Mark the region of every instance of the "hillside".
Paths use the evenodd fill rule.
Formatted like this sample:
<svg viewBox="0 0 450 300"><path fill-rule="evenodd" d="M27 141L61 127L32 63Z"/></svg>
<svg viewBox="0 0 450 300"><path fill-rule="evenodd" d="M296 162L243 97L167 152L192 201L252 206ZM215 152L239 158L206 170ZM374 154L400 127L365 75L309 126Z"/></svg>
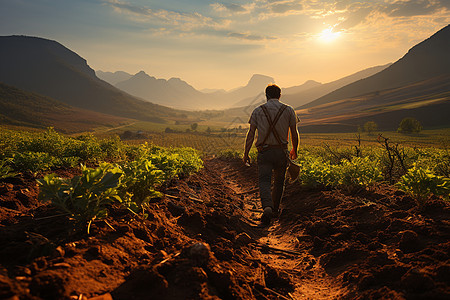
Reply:
<svg viewBox="0 0 450 300"><path fill-rule="evenodd" d="M169 108L140 100L124 92L97 78L94 71L87 64L86 60L57 42L41 38L22 36L7 36L0 38L0 81L24 90L47 96L73 106L108 114L129 118L133 118L147 121L164 122L165 118L176 115L176 111Z"/></svg>
<svg viewBox="0 0 450 300"><path fill-rule="evenodd" d="M298 107L314 100L331 92L344 86L375 74L383 70L391 64L385 64L387 65L377 66L365 69L350 75L328 83L313 86L307 89L301 86L288 88L283 90L283 102L284 102L294 107Z"/></svg>
<svg viewBox="0 0 450 300"><path fill-rule="evenodd" d="M413 117L419 120L425 128L450 127L450 119L448 115L450 108L450 73L396 88L379 91L315 106L311 108L305 108L297 111L302 120L301 127L304 132L331 132L356 131L358 125L362 126L366 121L373 121L377 123L380 130L396 130L401 120L406 117Z"/></svg>
<svg viewBox="0 0 450 300"><path fill-rule="evenodd" d="M88 131L100 126L117 126L127 122L127 119L72 107L59 101L33 93L23 91L11 86L0 83L0 124L7 125L21 126L39 128L53 127L57 130L61 132L71 133Z"/></svg>
<svg viewBox="0 0 450 300"><path fill-rule="evenodd" d="M384 70L374 75L350 84L313 101L299 108L308 108L323 104L373 92L404 86L411 83L429 79L441 75L450 73L450 61L448 53L450 53L450 24L427 39L410 49L406 55Z"/></svg>

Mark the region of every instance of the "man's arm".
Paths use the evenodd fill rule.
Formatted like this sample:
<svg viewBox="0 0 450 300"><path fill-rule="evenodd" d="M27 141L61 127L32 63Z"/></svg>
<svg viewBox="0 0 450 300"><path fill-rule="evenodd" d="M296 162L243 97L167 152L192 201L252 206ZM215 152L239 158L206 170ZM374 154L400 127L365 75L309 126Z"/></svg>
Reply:
<svg viewBox="0 0 450 300"><path fill-rule="evenodd" d="M299 138L297 126L298 125L294 124L290 126L291 138L293 148L292 149L290 152L290 157L291 159L295 159L298 157L297 153L299 141Z"/></svg>
<svg viewBox="0 0 450 300"><path fill-rule="evenodd" d="M256 130L257 127L255 125L251 124L249 129L247 133L245 144L245 149L243 159L244 163L250 162L249 161L249 153L251 148L253 144L255 134Z"/></svg>

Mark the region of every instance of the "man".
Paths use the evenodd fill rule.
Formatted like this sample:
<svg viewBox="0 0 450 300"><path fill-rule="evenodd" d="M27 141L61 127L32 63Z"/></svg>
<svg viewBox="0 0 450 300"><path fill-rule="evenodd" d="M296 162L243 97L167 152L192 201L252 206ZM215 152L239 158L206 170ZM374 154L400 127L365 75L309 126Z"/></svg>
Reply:
<svg viewBox="0 0 450 300"><path fill-rule="evenodd" d="M255 144L258 150L257 160L259 177L259 187L262 206L264 211L261 220L261 226L268 226L273 215L277 214L284 189L285 176L288 159L287 147L288 143L288 134L290 129L292 144L292 149L289 154L290 159L296 159L299 140L298 136L297 125L298 119L293 108L280 102L281 90L278 86L274 85L268 85L265 91L267 100L266 103L254 109L249 121L250 127L247 134L243 159L244 163L249 163L249 152L252 146L254 140L256 129L258 132L257 140ZM273 189L271 191L272 171L274 175L274 184Z"/></svg>

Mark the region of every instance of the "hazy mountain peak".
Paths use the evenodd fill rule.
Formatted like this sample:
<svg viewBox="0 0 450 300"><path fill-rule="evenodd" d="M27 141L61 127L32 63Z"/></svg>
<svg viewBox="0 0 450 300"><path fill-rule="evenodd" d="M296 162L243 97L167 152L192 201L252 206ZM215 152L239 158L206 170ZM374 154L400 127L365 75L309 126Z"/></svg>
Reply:
<svg viewBox="0 0 450 300"><path fill-rule="evenodd" d="M181 79L176 77L173 77L169 79L168 82L175 83L187 83Z"/></svg>
<svg viewBox="0 0 450 300"><path fill-rule="evenodd" d="M138 77L150 77L149 75L144 72L146 71L142 71L142 70L140 71L133 76Z"/></svg>
<svg viewBox="0 0 450 300"><path fill-rule="evenodd" d="M96 72L97 77L113 85L117 84L119 82L124 81L132 77L133 75L123 71L118 71L114 72L98 70Z"/></svg>
<svg viewBox="0 0 450 300"><path fill-rule="evenodd" d="M253 85L251 86L258 85L266 85L272 83L276 82L275 81L273 78L265 75L259 74L253 74L247 85L248 86Z"/></svg>
<svg viewBox="0 0 450 300"><path fill-rule="evenodd" d="M302 85L320 85L321 83L314 80L308 80Z"/></svg>

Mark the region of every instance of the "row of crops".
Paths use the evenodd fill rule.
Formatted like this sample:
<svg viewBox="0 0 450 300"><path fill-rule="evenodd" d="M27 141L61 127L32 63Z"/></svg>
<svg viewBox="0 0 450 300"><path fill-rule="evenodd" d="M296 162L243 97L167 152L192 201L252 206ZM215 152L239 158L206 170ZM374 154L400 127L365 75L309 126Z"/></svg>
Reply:
<svg viewBox="0 0 450 300"><path fill-rule="evenodd" d="M303 185L313 187L338 187L350 190L370 187L379 182L387 182L412 195L420 204L432 194L449 198L450 192L450 154L447 150L432 148L399 148L397 144L395 148L378 147L358 148L356 152L349 148L339 148L331 149L327 147L312 147L303 149L298 161L301 166L299 180Z"/></svg>
<svg viewBox="0 0 450 300"><path fill-rule="evenodd" d="M166 182L176 177L185 176L196 172L201 168L203 163L197 151L191 148L165 148L146 144L136 145L129 145L122 142L117 138L99 139L91 135L85 135L73 138L63 136L50 129L44 132L33 133L2 130L0 134L0 179L15 176L20 172L42 172L49 173L51 169L81 166L81 174L72 178L60 178L54 174L49 174L38 180L40 187L40 198L44 201L50 201L61 210L74 218L77 222L90 224L93 220L104 219L108 214L108 209L113 205L119 205L133 213L145 213L145 209L151 199L160 196L158 189Z"/></svg>
<svg viewBox="0 0 450 300"><path fill-rule="evenodd" d="M441 196L447 199L450 197L450 153L448 149L432 148L403 147L399 144L391 143L382 136L379 144L366 147L358 146L332 147L327 144L319 146L306 146L300 147L297 162L301 167L298 182L306 187L313 188L339 188L354 191L371 187L378 183L383 182L394 185L398 188L412 195L420 206L431 194ZM242 152L238 150L221 151L221 156L228 158L240 157ZM252 159L256 160L256 152L250 152Z"/></svg>
<svg viewBox="0 0 450 300"><path fill-rule="evenodd" d="M111 204L119 204L134 213L145 212L145 207L151 199L160 196L158 189L170 179L198 171L203 166L199 152L191 148L169 148L146 144L126 144L118 138L99 139L92 135L83 135L71 138L60 134L51 129L35 133L14 131L2 129L0 133L0 179L15 176L22 172L47 173L56 168L81 167L81 175L68 179L62 179L52 174L40 177L41 199L52 203L81 222L88 222L105 217ZM305 186L316 188L342 188L352 191L373 186L378 182L386 182L392 184L414 196L420 204L432 194L448 198L450 193L450 154L447 149L402 147L381 136L379 145L366 147L358 146L332 147L328 145L301 147L297 162L302 166L298 181ZM225 157L241 157L241 151L229 148L225 150L221 147L216 154ZM257 152L252 151L251 155L254 161ZM201 144L209 142L201 140Z"/></svg>

